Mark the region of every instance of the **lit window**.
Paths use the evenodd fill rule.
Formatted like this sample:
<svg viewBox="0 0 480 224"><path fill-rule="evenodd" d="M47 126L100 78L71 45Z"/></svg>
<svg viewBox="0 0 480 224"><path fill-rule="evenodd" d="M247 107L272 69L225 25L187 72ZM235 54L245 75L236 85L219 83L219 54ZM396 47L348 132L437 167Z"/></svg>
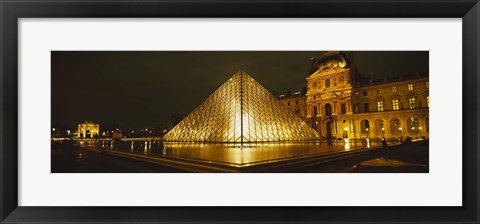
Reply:
<svg viewBox="0 0 480 224"><path fill-rule="evenodd" d="M383 101L378 101L377 103L378 111L383 111L384 110L383 105Z"/></svg>
<svg viewBox="0 0 480 224"><path fill-rule="evenodd" d="M413 90L413 84L408 84L408 90L411 91Z"/></svg>
<svg viewBox="0 0 480 224"><path fill-rule="evenodd" d="M344 78L342 75L339 79L339 85L343 85L344 79Z"/></svg>
<svg viewBox="0 0 480 224"><path fill-rule="evenodd" d="M427 101L427 107L429 107L429 96L426 97Z"/></svg>
<svg viewBox="0 0 480 224"><path fill-rule="evenodd" d="M392 87L392 93L395 93L396 91L396 87L394 87L396 86Z"/></svg>
<svg viewBox="0 0 480 224"><path fill-rule="evenodd" d="M420 131L419 124L419 120L417 118L411 117L410 118L408 123L407 130L410 132L418 132Z"/></svg>
<svg viewBox="0 0 480 224"><path fill-rule="evenodd" d="M427 80L426 85L427 90L429 87L429 82Z"/></svg>
<svg viewBox="0 0 480 224"><path fill-rule="evenodd" d="M381 94L382 93L381 89L377 89L377 94Z"/></svg>
<svg viewBox="0 0 480 224"><path fill-rule="evenodd" d="M326 79L325 84L326 88L329 88L330 86L330 80L328 79Z"/></svg>
<svg viewBox="0 0 480 224"><path fill-rule="evenodd" d="M392 109L395 110L399 110L399 103L397 99L393 100L392 101Z"/></svg>
<svg viewBox="0 0 480 224"><path fill-rule="evenodd" d="M315 82L317 81L313 82L313 88L317 87L317 82Z"/></svg>
<svg viewBox="0 0 480 224"><path fill-rule="evenodd" d="M415 98L409 98L409 107L410 109L414 109L415 107Z"/></svg>

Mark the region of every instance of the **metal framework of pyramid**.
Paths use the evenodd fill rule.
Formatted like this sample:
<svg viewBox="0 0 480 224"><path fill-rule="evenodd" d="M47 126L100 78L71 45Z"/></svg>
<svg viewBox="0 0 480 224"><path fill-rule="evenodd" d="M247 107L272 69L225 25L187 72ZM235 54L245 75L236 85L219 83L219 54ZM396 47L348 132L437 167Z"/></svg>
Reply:
<svg viewBox="0 0 480 224"><path fill-rule="evenodd" d="M164 137L164 141L187 142L227 142L232 143L261 142L288 141L301 141L319 139L319 134L298 117L292 110L284 105L274 96L244 71L240 70L234 75L170 131Z"/></svg>

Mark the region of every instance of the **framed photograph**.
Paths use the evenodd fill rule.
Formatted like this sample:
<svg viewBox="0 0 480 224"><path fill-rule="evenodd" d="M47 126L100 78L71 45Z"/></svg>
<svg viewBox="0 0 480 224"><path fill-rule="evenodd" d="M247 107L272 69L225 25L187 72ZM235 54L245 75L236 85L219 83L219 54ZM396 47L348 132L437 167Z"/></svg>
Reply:
<svg viewBox="0 0 480 224"><path fill-rule="evenodd" d="M278 1L256 2L216 1L52 1L34 1L2 1L1 111L0 116L1 183L0 216L3 223L49 223L124 222L141 223L232 222L249 223L272 222L364 223L377 222L395 223L428 222L479 223L478 97L480 4L476 1L415 1L405 2L383 1Z"/></svg>

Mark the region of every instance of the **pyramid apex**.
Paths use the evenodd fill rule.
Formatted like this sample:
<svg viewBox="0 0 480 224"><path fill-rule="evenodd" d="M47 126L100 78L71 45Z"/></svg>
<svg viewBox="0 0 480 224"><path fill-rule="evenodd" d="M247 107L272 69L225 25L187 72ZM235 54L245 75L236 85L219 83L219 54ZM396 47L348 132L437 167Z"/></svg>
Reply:
<svg viewBox="0 0 480 224"><path fill-rule="evenodd" d="M241 68L235 73L234 77L236 75L247 75L245 76L250 77L249 73L247 72L242 68Z"/></svg>

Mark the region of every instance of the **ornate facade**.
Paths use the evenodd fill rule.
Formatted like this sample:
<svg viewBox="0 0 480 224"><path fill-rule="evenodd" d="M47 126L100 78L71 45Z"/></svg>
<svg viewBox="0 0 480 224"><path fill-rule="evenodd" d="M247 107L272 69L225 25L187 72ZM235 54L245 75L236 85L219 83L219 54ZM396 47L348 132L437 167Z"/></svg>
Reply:
<svg viewBox="0 0 480 224"><path fill-rule="evenodd" d="M361 74L355 66L352 52L327 52L317 59L313 58L311 74L307 78L307 88L305 108L306 112L305 119L310 126L319 132L322 137L329 138L385 138L389 139L409 136L414 138L423 137L429 137L429 83L428 74L418 74L406 75L391 79L377 79L372 75L368 77ZM288 101L282 99L283 103Z"/></svg>
<svg viewBox="0 0 480 224"><path fill-rule="evenodd" d="M292 109L295 113L298 116L304 121L306 122L307 111L306 108L306 100L307 98L304 92L296 92L292 94L288 93L281 95L278 97L280 101L281 102L286 106Z"/></svg>

